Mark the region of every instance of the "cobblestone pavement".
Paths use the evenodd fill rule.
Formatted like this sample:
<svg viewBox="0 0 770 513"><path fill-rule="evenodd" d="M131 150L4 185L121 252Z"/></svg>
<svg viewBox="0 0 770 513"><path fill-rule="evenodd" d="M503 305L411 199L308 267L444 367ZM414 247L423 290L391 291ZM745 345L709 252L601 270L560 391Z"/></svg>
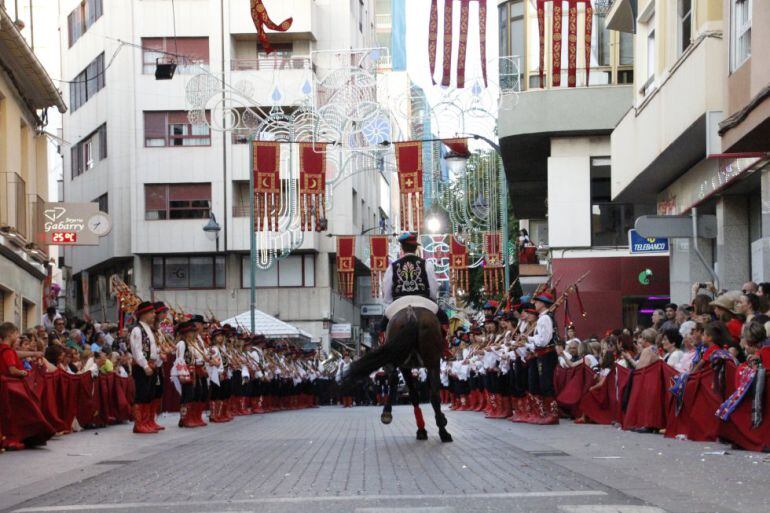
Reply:
<svg viewBox="0 0 770 513"><path fill-rule="evenodd" d="M393 425L382 426L375 408L324 408L239 418L229 424L188 431L171 427L163 434L141 437L117 430L128 431L128 426L114 427L103 432L148 444L116 456L121 447L100 439L92 452L98 456L102 452L111 456L64 474L51 475L43 487L28 481L17 490L10 488L5 474L6 496L18 491L16 504L0 503L5 512L100 511L115 513L148 511L167 512L289 512L414 513L504 512L604 512L637 513L737 511L679 492L677 483L668 489L638 477L631 468L612 467L612 455L600 464L587 464L577 448L587 445L574 437L580 427L567 423L557 427L522 426L503 421L486 420L479 413L449 413L449 427L456 442L441 445L427 410L426 419L431 437L427 442L417 442L411 407L396 407ZM0 468L6 460L23 462L24 452L0 456ZM56 445L70 443L66 439L49 443L52 462L61 451ZM770 475L770 464L754 468L764 472L764 483ZM591 426L594 430L613 436L615 429ZM701 448L696 444L688 444L698 455ZM28 453L34 457L47 456L36 451ZM548 446L549 433L557 443ZM571 428L573 444L566 442ZM70 437L89 436L84 432Z"/></svg>

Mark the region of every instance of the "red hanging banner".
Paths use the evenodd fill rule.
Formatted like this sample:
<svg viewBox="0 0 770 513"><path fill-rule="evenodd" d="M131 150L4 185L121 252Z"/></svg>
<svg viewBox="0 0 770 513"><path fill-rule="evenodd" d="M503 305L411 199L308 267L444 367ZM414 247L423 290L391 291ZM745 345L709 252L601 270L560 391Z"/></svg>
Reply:
<svg viewBox="0 0 770 513"><path fill-rule="evenodd" d="M435 71L437 48L438 17L437 0L432 0L431 5L429 24L429 43L428 47L429 53L429 64L431 76L431 80L434 86L436 84L435 79Z"/></svg>
<svg viewBox="0 0 770 513"><path fill-rule="evenodd" d="M467 46L469 19L469 0L460 0L461 4L460 19L460 32L458 50L457 73L457 82L456 87L460 89L465 87L465 71L467 52Z"/></svg>
<svg viewBox="0 0 770 513"><path fill-rule="evenodd" d="M339 293L349 299L353 299L355 270L355 236L337 236L337 268L339 284Z"/></svg>
<svg viewBox="0 0 770 513"><path fill-rule="evenodd" d="M590 71L591 63L591 45L592 37L593 15L593 8L590 0L585 0L585 25L584 29L585 53L585 66L586 72L585 87L589 86Z"/></svg>
<svg viewBox="0 0 770 513"><path fill-rule="evenodd" d="M485 87L488 86L487 74L486 51L486 33L487 11L487 0L478 0L479 4L479 19L480 41L480 52L482 75Z"/></svg>
<svg viewBox="0 0 770 513"><path fill-rule="evenodd" d="M275 231L278 227L279 200L281 192L280 181L280 144L276 142L262 141L253 141L252 152L253 177L254 189L254 231L266 230Z"/></svg>
<svg viewBox="0 0 770 513"><path fill-rule="evenodd" d="M325 191L326 169L326 143L301 143L299 147L300 157L300 200L301 230L306 231L321 231L320 220L325 216Z"/></svg>
<svg viewBox="0 0 770 513"><path fill-rule="evenodd" d="M469 281L468 254L467 247L457 240L456 236L450 235L450 277L453 295L456 296L461 292L466 293L469 289Z"/></svg>
<svg viewBox="0 0 770 513"><path fill-rule="evenodd" d="M444 45L442 66L443 66L442 86L449 86L451 79L452 55L453 33L453 0L445 0L444 13Z"/></svg>
<svg viewBox="0 0 770 513"><path fill-rule="evenodd" d="M553 7L552 32L552 87L558 87L561 85L561 62L562 40L562 0L553 0Z"/></svg>
<svg viewBox="0 0 770 513"><path fill-rule="evenodd" d="M389 236L376 235L370 237L370 259L371 287L372 297L379 297L381 282L385 272L387 271L389 262L388 260Z"/></svg>
<svg viewBox="0 0 770 513"><path fill-rule="evenodd" d="M545 56L545 0L537 0L537 13L539 37L539 70L540 88L545 88L544 78Z"/></svg>
<svg viewBox="0 0 770 513"><path fill-rule="evenodd" d="M422 223L423 199L422 195L423 191L422 146L422 141L410 141L395 144L395 150L398 172L400 199L400 217L401 231L419 231Z"/></svg>
<svg viewBox="0 0 770 513"><path fill-rule="evenodd" d="M266 54L270 54L274 50L270 44L264 27L280 32L287 32L292 25L294 18L288 18L279 25L273 22L269 16L262 0L251 0L250 4L251 10L251 16L257 30L258 38L264 49Z"/></svg>
<svg viewBox="0 0 770 513"><path fill-rule="evenodd" d="M467 138L454 138L452 139L442 139L442 143L446 146L453 152L458 155L465 156L469 156L470 154L468 146Z"/></svg>
<svg viewBox="0 0 770 513"><path fill-rule="evenodd" d="M568 83L568 87L576 87L577 57L577 21L578 17L577 6L578 0L568 0Z"/></svg>
<svg viewBox="0 0 770 513"><path fill-rule="evenodd" d="M500 232L488 232L484 234L484 254L485 258L484 275L484 285L487 295L495 295L500 292L504 278L504 266L503 255Z"/></svg>

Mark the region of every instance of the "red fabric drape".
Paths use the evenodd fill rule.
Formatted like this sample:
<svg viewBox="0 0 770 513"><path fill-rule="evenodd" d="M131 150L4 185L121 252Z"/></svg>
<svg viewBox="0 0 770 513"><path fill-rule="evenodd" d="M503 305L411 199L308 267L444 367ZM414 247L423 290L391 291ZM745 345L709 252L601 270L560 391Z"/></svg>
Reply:
<svg viewBox="0 0 770 513"><path fill-rule="evenodd" d="M486 50L486 34L487 12L487 0L478 0L479 4L479 17L480 39L480 54L483 83L486 88L488 84L487 75Z"/></svg>
<svg viewBox="0 0 770 513"><path fill-rule="evenodd" d="M301 143L299 147L300 159L300 202L301 226L303 231L321 231L321 225L320 221L325 215L326 152L327 143Z"/></svg>
<svg viewBox="0 0 770 513"><path fill-rule="evenodd" d="M269 16L266 10L262 0L251 0L250 6L251 16L257 30L258 38L264 49L266 54L270 54L273 50L264 27L280 32L287 32L293 23L293 18L288 18L279 24L274 23Z"/></svg>
<svg viewBox="0 0 770 513"><path fill-rule="evenodd" d="M668 384L670 379L678 373L663 361L660 360L642 369L633 370L632 386L627 409L623 418L623 429L647 428L654 429L665 429L667 422L667 408Z"/></svg>
<svg viewBox="0 0 770 513"><path fill-rule="evenodd" d="M552 38L552 87L559 87L561 84L561 59L562 37L562 0L553 0Z"/></svg>
<svg viewBox="0 0 770 513"><path fill-rule="evenodd" d="M355 261L355 236L337 236L337 267L339 283L339 293L352 300L354 291Z"/></svg>
<svg viewBox="0 0 770 513"><path fill-rule="evenodd" d="M370 264L372 297L379 297L381 281L388 268L388 258L389 236L370 236Z"/></svg>
<svg viewBox="0 0 770 513"><path fill-rule="evenodd" d="M20 442L31 439L38 443L48 440L56 433L55 429L47 420L41 408L40 398L34 390L35 378L31 376L23 379L0 376L0 433L9 440Z"/></svg>
<svg viewBox="0 0 770 513"><path fill-rule="evenodd" d="M568 87L576 87L577 58L577 6L578 0L568 0L568 83Z"/></svg>
<svg viewBox="0 0 770 513"><path fill-rule="evenodd" d="M613 368L605 379L601 386L596 389L587 391L581 399L579 408L583 415L589 420L594 423L607 425L611 423L613 418L612 405L611 397L615 388L616 372Z"/></svg>
<svg viewBox="0 0 770 513"><path fill-rule="evenodd" d="M700 441L716 441L721 420L714 414L723 401L712 389L714 374L713 369L707 368L689 376L685 388L682 407L678 417L676 413L676 402L674 397L671 393L667 393L667 423L665 436L671 438L684 434L689 440Z"/></svg>
<svg viewBox="0 0 770 513"><path fill-rule="evenodd" d="M281 192L280 173L280 144L276 142L264 141L254 141L252 148L252 157L254 193L254 211L255 230L260 232L264 229L274 231L278 229L279 200Z"/></svg>
<svg viewBox="0 0 770 513"><path fill-rule="evenodd" d="M560 407L574 418L579 418L582 414L581 405L581 401L584 395L588 393L588 389L595 384L595 374L592 370L581 363L580 365L568 369L564 369L564 375L565 379L557 393L557 401Z"/></svg>
<svg viewBox="0 0 770 513"><path fill-rule="evenodd" d="M754 451L761 451L770 449L770 383L766 383L763 394L764 398L763 422L756 428L752 427L752 402L755 394L749 393L733 412L727 422L719 421L718 435L744 449ZM735 389L734 377L736 372L736 367L728 361L726 371L726 396L732 393Z"/></svg>
<svg viewBox="0 0 770 513"><path fill-rule="evenodd" d="M544 78L545 58L545 0L537 0L537 13L539 37L539 71L540 87L545 88Z"/></svg>
<svg viewBox="0 0 770 513"><path fill-rule="evenodd" d="M593 20L593 8L590 0L585 0L585 23L584 34L585 44L584 42L585 50L586 81L584 85L588 86L589 82L591 58L591 44Z"/></svg>
<svg viewBox="0 0 770 513"><path fill-rule="evenodd" d="M423 174L422 159L423 147L421 141L409 141L395 144L395 149L399 184L400 204L400 216L401 230L408 231L419 231L422 223L423 205Z"/></svg>
<svg viewBox="0 0 770 513"><path fill-rule="evenodd" d="M452 292L454 296L458 295L459 291L467 292L469 288L468 252L467 247L459 242L455 236L449 235L450 257L450 268Z"/></svg>
<svg viewBox="0 0 770 513"><path fill-rule="evenodd" d="M431 4L429 24L429 43L428 47L429 57L429 63L431 78L433 85L436 85L435 76L435 71L437 48L438 16L438 11L437 0L432 0Z"/></svg>
<svg viewBox="0 0 770 513"><path fill-rule="evenodd" d="M442 143L446 146L453 152L459 155L465 156L469 156L470 154L468 147L468 142L467 138L455 138L451 139L442 139Z"/></svg>
<svg viewBox="0 0 770 513"><path fill-rule="evenodd" d="M467 51L467 42L469 22L469 4L470 0L460 0L461 5L460 20L460 32L458 48L457 77L457 88L465 88L465 71Z"/></svg>
<svg viewBox="0 0 770 513"><path fill-rule="evenodd" d="M444 7L444 45L442 67L443 65L443 72L441 86L449 86L451 79L452 56L453 34L453 0L445 0Z"/></svg>
<svg viewBox="0 0 770 513"><path fill-rule="evenodd" d="M484 255L485 259L484 274L484 284L485 290L488 295L495 295L499 293L504 279L504 266L502 242L501 236L499 232L488 232L484 234Z"/></svg>

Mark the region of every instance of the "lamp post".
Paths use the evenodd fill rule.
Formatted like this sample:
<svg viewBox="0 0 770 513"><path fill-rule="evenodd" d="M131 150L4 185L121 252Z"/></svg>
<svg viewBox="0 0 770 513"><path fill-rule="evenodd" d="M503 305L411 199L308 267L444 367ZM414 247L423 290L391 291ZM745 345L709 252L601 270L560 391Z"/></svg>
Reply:
<svg viewBox="0 0 770 513"><path fill-rule="evenodd" d="M215 215L212 211L210 214L208 223L203 227L203 230L209 240L216 241L216 252L219 253L219 235L221 231L221 227L216 220Z"/></svg>

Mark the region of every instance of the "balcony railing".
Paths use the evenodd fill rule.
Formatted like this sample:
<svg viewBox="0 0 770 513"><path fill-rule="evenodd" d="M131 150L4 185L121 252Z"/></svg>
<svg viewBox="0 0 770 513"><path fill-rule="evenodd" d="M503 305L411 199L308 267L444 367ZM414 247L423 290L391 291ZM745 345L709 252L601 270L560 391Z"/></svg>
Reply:
<svg viewBox="0 0 770 513"><path fill-rule="evenodd" d="M27 238L38 246L44 253L49 254L49 249L47 244L45 244L44 221L45 201L41 196L34 194L28 194L28 205L29 213L28 217L29 221L30 233Z"/></svg>
<svg viewBox="0 0 770 513"><path fill-rule="evenodd" d="M27 198L25 182L20 175L14 172L2 172L0 175L0 228L5 227L9 227L14 228L17 233L26 239L28 235L27 214L26 202Z"/></svg>
<svg viewBox="0 0 770 513"><path fill-rule="evenodd" d="M383 28L392 27L392 14L388 13L384 13L380 14L375 14L375 26L378 28Z"/></svg>
<svg viewBox="0 0 770 513"><path fill-rule="evenodd" d="M275 57L270 56L256 59L235 59L231 60L231 71L243 71L302 70L311 68L311 61L309 57L283 57L279 56Z"/></svg>

